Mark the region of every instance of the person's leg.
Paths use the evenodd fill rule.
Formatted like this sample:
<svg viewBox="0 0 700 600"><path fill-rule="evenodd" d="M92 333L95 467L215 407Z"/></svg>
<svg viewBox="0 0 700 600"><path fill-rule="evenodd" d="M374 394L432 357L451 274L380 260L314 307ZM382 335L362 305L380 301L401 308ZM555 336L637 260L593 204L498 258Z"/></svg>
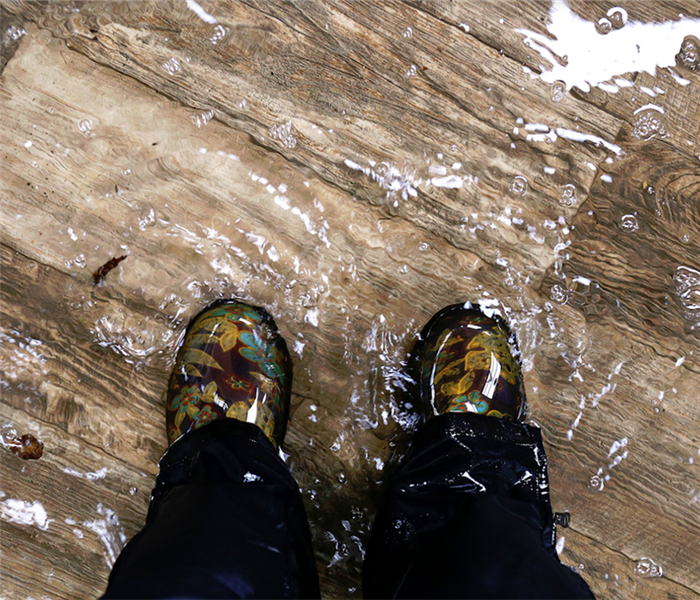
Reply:
<svg viewBox="0 0 700 600"><path fill-rule="evenodd" d="M127 544L114 566L104 598L153 598L320 597L308 523L298 486L277 453L286 428L291 382L291 359L271 317L263 310L232 301L208 307L191 322L170 381L166 413L170 446L163 458L144 529Z"/></svg>
<svg viewBox="0 0 700 600"><path fill-rule="evenodd" d="M364 596L370 598L592 598L592 594L580 576L560 563L555 548L545 455L539 429L518 422L524 406L524 394L515 341L504 323L458 305L440 311L425 328L413 355L418 402L430 407L434 416L420 430L405 461L390 480L389 491L377 515L368 545L363 572Z"/></svg>

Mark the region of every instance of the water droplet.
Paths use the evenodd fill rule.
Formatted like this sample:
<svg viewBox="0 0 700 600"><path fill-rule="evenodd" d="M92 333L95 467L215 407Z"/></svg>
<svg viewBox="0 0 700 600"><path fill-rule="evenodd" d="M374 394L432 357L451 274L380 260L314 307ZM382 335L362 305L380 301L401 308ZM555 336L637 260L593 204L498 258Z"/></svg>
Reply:
<svg viewBox="0 0 700 600"><path fill-rule="evenodd" d="M647 578L661 577L663 575L663 571L662 567L650 558L646 557L640 558L635 567L634 571L637 576Z"/></svg>
<svg viewBox="0 0 700 600"><path fill-rule="evenodd" d="M604 480L601 476L597 475L593 475L590 480L588 485L588 489L596 492L603 491L604 487Z"/></svg>
<svg viewBox="0 0 700 600"><path fill-rule="evenodd" d="M403 33L403 37L406 38L408 38L412 36L413 32L412 28L409 25Z"/></svg>
<svg viewBox="0 0 700 600"><path fill-rule="evenodd" d="M621 217L620 225L623 230L627 232L633 232L637 230L639 226L637 218L634 214L626 214Z"/></svg>
<svg viewBox="0 0 700 600"><path fill-rule="evenodd" d="M6 40L11 40L16 41L26 34L24 28L13 25L6 30L5 35Z"/></svg>
<svg viewBox="0 0 700 600"><path fill-rule="evenodd" d="M676 56L676 62L678 66L693 70L697 70L700 65L700 40L694 36L686 36L683 41L679 52Z"/></svg>
<svg viewBox="0 0 700 600"><path fill-rule="evenodd" d="M221 43L226 37L230 31L228 27L224 27L222 24L218 24L213 27L212 33L209 38L210 42L214 45Z"/></svg>
<svg viewBox="0 0 700 600"><path fill-rule="evenodd" d="M174 75L181 71L180 63L176 58L172 57L162 64L162 66L169 74Z"/></svg>
<svg viewBox="0 0 700 600"><path fill-rule="evenodd" d="M604 35L608 33L612 30L612 24L608 18L604 17L600 18L595 26L596 30L599 34Z"/></svg>
<svg viewBox="0 0 700 600"><path fill-rule="evenodd" d="M130 487L129 489L129 493L132 497L133 496L137 493L137 488L135 487Z"/></svg>
<svg viewBox="0 0 700 600"><path fill-rule="evenodd" d="M684 266L679 266L676 270L673 277L676 287L676 295L685 308L688 312L688 317L693 318L700 316L700 271Z"/></svg>
<svg viewBox="0 0 700 600"><path fill-rule="evenodd" d="M194 125L200 128L207 125L214 116L214 109L204 112L195 114L190 117Z"/></svg>
<svg viewBox="0 0 700 600"><path fill-rule="evenodd" d="M510 189L511 193L517 196L524 196L528 193L529 189L529 185L527 179L523 176L518 175L514 177L510 185Z"/></svg>
<svg viewBox="0 0 700 600"><path fill-rule="evenodd" d="M559 304L565 304L568 300L570 295L570 291L558 284L554 284L550 290L550 299L555 302Z"/></svg>
<svg viewBox="0 0 700 600"><path fill-rule="evenodd" d="M659 111L652 109L647 109L636 114L631 135L633 138L645 141L649 140L657 136L662 137L666 137L667 131L665 123L662 115Z"/></svg>
<svg viewBox="0 0 700 600"><path fill-rule="evenodd" d="M575 184L566 184L561 190L559 201L563 206L574 206L577 202L577 190Z"/></svg>
<svg viewBox="0 0 700 600"><path fill-rule="evenodd" d="M87 118L82 120L81 120L78 126L79 129L84 135L89 136L92 131L93 123L91 119Z"/></svg>
<svg viewBox="0 0 700 600"><path fill-rule="evenodd" d="M347 479L346 475L342 472L340 472L337 477L337 479L339 483L344 484L347 480Z"/></svg>
<svg viewBox="0 0 700 600"><path fill-rule="evenodd" d="M628 15L626 10L620 7L613 7L607 11L607 16L611 24L614 29L620 29L627 23Z"/></svg>
<svg viewBox="0 0 700 600"><path fill-rule="evenodd" d="M73 260L73 262L77 267L81 268L85 268L87 263L86 258L83 253L76 255Z"/></svg>
<svg viewBox="0 0 700 600"><path fill-rule="evenodd" d="M295 147L298 141L292 132L292 124L291 120L286 122L272 126L269 130L269 135L274 139L278 140L283 143L285 147L291 149Z"/></svg>
<svg viewBox="0 0 700 600"><path fill-rule="evenodd" d="M155 225L156 221L155 212L152 207L143 207L138 216L139 228L141 231L145 231L146 229Z"/></svg>
<svg viewBox="0 0 700 600"><path fill-rule="evenodd" d="M565 98L567 92L565 83L561 81L557 81L552 84L551 97L554 102L559 102Z"/></svg>

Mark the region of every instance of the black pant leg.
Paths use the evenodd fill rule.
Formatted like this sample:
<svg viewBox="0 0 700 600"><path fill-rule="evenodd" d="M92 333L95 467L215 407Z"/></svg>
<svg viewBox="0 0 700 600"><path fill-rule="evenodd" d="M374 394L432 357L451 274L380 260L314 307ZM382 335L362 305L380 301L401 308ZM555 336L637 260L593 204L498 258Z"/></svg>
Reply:
<svg viewBox="0 0 700 600"><path fill-rule="evenodd" d="M214 422L186 435L171 446L162 459L145 526L125 547L114 566L104 598L281 598L320 597L318 580L309 527L298 486L274 448L257 426L230 419Z"/></svg>
<svg viewBox="0 0 700 600"><path fill-rule="evenodd" d="M418 434L404 463L391 478L387 496L378 513L372 530L363 568L364 597L373 598L593 598L592 593L581 577L559 561L554 545L553 521L548 487L547 466L540 431L534 427L469 413L451 413L430 419Z"/></svg>

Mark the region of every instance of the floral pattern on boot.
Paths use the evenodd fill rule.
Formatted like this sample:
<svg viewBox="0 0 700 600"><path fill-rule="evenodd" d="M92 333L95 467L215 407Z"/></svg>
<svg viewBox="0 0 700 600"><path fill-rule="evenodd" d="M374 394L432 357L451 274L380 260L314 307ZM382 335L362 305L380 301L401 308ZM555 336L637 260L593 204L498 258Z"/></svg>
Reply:
<svg viewBox="0 0 700 600"><path fill-rule="evenodd" d="M231 418L257 424L277 448L281 444L286 430L292 383L292 359L273 319L266 310L235 301L220 301L203 310L190 324L170 379L166 408L166 419L169 443L173 442L186 433L219 418Z"/></svg>
<svg viewBox="0 0 700 600"><path fill-rule="evenodd" d="M525 394L516 339L504 321L497 316L488 317L478 309L459 304L447 307L438 312L424 328L412 354L414 376L418 384L420 398L424 406L431 406L435 415L451 412L470 412L517 421L521 419L525 406Z"/></svg>

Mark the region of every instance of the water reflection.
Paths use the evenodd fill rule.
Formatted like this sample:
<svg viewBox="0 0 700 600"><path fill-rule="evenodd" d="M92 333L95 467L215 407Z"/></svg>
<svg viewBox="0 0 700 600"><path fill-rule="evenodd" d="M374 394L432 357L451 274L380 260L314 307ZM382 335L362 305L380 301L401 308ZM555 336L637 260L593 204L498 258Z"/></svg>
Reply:
<svg viewBox="0 0 700 600"><path fill-rule="evenodd" d="M700 25L700 19L679 15L678 20L656 23L645 23L628 19L626 11L619 7L612 8L596 23L588 21L574 13L564 0L553 0L549 15L548 32L555 38L524 29L516 29L524 38L525 42L547 60L550 66L540 74L545 82L563 81L568 91L575 86L587 93L595 86L607 92L613 92L633 84L620 76L630 73L646 72L655 77L657 68L675 68L676 57L682 44L689 51L681 56L681 63L694 64L697 47L689 36L697 35ZM682 77L682 73L674 73L675 80L686 85L690 82Z"/></svg>
<svg viewBox="0 0 700 600"><path fill-rule="evenodd" d="M548 433L584 463L573 494L597 492L596 501L615 488L616 475L634 460L632 437L614 402L622 366L618 348L601 350L608 340L597 325L603 289L597 281L562 267L575 237L570 220L577 210L588 211L586 188L558 163L535 157L536 168L525 170L522 154L509 154L507 176L481 165L468 146L422 147L406 153L369 136L366 155L342 156L328 136L336 122L317 123L313 114L276 115L266 134L275 141L275 152L220 122L226 116L206 106L185 107L126 88L104 98L111 103L102 113L89 103L72 111L70 120L53 122L45 134L18 142L43 177L31 177L32 186L51 191L44 181L69 181L62 198L43 208L16 202L8 219L31 219L36 232L56 228L55 243L43 242L42 255L71 280L41 299L46 320L59 334L38 323L30 334L3 322L2 388L12 389L33 417L45 417L46 399L38 390L65 349L55 342L56 336L100 347L133 366L134 374L168 373L189 318L215 298L235 297L267 308L275 317L295 355L294 417L285 452L307 500L319 556L329 573L348 573L356 582L379 488L419 423L416 408L407 397L406 355L428 315L446 303L469 300L506 316L519 337L532 418L549 426ZM597 23L580 21L562 2L553 3L549 30L557 40L520 31L553 66L540 77L551 84L551 101L566 105L570 88L617 90L635 85L623 74L671 66L696 67L697 47L688 35L698 19L658 24L639 24L615 7ZM611 162L624 154L612 131L609 138L532 115L510 120L511 145L543 142L553 156L559 139L609 152ZM692 264L667 264L668 290L693 325L700 321L700 274ZM76 531L102 536L106 564L111 564L124 535L117 515L105 504L70 524ZM666 136L668 124L662 107L647 104L630 116L633 138L646 142ZM338 162L351 183L278 156L277 149L297 152L316 143L325 143L327 166ZM206 43L223 47L232 35L218 20L215 7L187 0L187 9L206 25ZM48 518L34 501L7 501L7 516L42 528ZM623 206L613 220L628 240L640 234L638 215ZM170 76L183 77L188 62L166 55L153 67ZM129 256L106 276L104 286L93 287L89 274L113 257ZM605 448L590 450L588 431L608 426ZM64 473L94 484L104 466L95 469ZM538 286L550 264L558 280L544 295ZM159 390L151 389L152 422L159 422ZM235 100L240 111L261 111L253 98ZM400 41L417 39L416 28L408 25L397 30ZM117 109L121 102L133 108L136 93L142 106L126 116ZM590 161L585 168L608 184L619 178L599 173ZM416 79L421 71L413 65L398 71ZM650 183L645 192L656 204L659 194ZM629 53L632 42L641 44L640 57ZM429 226L443 222L442 236ZM95 183L86 192L81 177ZM643 356L634 367L641 369L648 363ZM662 96L649 87L647 97ZM87 398L90 389L76 384ZM56 107L41 107L53 116Z"/></svg>

